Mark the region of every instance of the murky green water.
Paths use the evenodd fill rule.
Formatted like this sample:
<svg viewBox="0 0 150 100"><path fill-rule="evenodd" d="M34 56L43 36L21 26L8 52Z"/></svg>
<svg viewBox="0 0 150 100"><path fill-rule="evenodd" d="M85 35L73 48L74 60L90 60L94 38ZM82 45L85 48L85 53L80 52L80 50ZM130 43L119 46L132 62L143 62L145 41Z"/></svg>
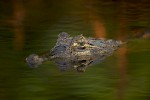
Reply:
<svg viewBox="0 0 150 100"><path fill-rule="evenodd" d="M65 72L60 72L57 66L52 62L48 62L35 69L29 68L25 62L25 57L32 53L40 53L51 49L55 44L58 34L63 31L67 32L72 36L80 34L84 34L84 36L112 38L117 39L121 39L129 37L133 34L139 34L150 29L150 2L145 0L141 1L129 2L114 0L108 0L107 2L103 0L67 0L63 1L55 0L56 1L37 0L23 1L21 2L4 0L0 2L0 12L1 10L0 19L0 100L71 100L134 100L149 100L150 96L150 43L149 39L133 39L126 45L120 48L113 56L109 57L103 62L94 66L88 67L85 73L78 73L72 69Z"/></svg>

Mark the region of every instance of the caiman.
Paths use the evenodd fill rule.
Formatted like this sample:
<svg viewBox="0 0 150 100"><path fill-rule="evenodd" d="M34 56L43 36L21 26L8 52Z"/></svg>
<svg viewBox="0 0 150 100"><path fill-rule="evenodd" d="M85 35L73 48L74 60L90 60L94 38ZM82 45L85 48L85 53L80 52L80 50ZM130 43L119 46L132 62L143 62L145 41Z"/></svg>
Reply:
<svg viewBox="0 0 150 100"><path fill-rule="evenodd" d="M87 66L95 64L96 62L100 62L104 60L107 57L113 54L114 51L118 49L121 45L125 43L125 42L109 39L100 38L98 39L89 37L89 38L83 36L82 34L74 37L70 37L67 33L63 32L59 34L58 37L56 44L51 50L46 53L42 55L33 54L29 55L26 59L27 64L31 67L34 68L46 61L50 61L52 60L57 64L58 64L61 70L65 70L71 67L75 68L78 71L83 72Z"/></svg>

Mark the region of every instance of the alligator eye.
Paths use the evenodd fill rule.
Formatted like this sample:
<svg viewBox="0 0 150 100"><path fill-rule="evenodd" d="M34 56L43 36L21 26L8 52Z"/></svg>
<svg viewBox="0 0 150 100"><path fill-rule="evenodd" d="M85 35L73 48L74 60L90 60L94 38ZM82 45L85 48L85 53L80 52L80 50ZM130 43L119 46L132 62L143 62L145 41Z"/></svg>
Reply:
<svg viewBox="0 0 150 100"><path fill-rule="evenodd" d="M89 45L94 46L93 44L89 43L88 42Z"/></svg>
<svg viewBox="0 0 150 100"><path fill-rule="evenodd" d="M85 46L81 46L77 48L83 50L87 48Z"/></svg>

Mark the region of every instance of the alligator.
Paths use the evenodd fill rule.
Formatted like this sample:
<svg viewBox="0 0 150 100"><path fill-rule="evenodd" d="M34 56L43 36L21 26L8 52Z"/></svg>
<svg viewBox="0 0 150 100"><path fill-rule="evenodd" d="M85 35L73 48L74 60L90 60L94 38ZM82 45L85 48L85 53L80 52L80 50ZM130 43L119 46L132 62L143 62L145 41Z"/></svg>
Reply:
<svg viewBox="0 0 150 100"><path fill-rule="evenodd" d="M74 37L68 36L70 35L65 32L59 33L57 41L54 47L46 53L42 54L43 55L32 54L27 57L26 60L27 63L30 67L35 68L47 61L53 61L58 65L61 70L66 70L69 68L73 68L77 70L79 72L84 72L87 67L95 64L102 61L109 56L111 56L114 52L116 50L123 44L127 43L122 41L109 39L99 38L98 39L89 37L88 38L82 35L83 34Z"/></svg>

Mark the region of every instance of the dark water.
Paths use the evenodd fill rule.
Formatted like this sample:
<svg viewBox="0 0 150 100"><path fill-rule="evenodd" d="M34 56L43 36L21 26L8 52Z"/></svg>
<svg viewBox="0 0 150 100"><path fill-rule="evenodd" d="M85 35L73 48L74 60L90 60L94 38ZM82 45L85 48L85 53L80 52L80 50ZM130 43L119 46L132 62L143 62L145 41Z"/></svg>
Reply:
<svg viewBox="0 0 150 100"><path fill-rule="evenodd" d="M84 36L112 38L117 39L122 39L122 40L135 34L140 34L145 32L149 32L150 22L150 2L145 0L128 1L108 0L107 2L104 0L67 0L63 1L57 0L52 1L40 0L21 1L17 0L1 0L0 3L0 74L0 100L105 100L149 100L150 96L150 40L141 38L131 40L128 44L120 48L113 56L109 57L103 62L94 66L88 67L85 73L78 73L72 69L65 72L60 72L57 66L52 62L47 62L36 69L29 68L25 62L25 57L32 53L40 53L51 49L55 44L58 34L63 31L67 32L72 36L83 34Z"/></svg>

